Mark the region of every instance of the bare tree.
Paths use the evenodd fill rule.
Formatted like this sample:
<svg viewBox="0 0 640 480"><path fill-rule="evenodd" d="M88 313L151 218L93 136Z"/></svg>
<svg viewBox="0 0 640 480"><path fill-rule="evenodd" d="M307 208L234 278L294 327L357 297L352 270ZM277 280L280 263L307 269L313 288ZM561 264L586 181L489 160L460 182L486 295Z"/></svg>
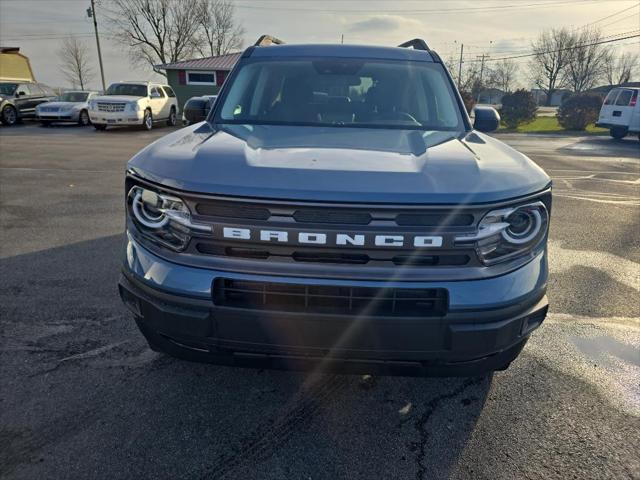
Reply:
<svg viewBox="0 0 640 480"><path fill-rule="evenodd" d="M603 74L605 59L605 47L601 44L597 44L602 38L598 29L584 29L574 34L574 44L569 52L569 61L566 69L564 73L564 83L575 92L581 92L594 87Z"/></svg>
<svg viewBox="0 0 640 480"><path fill-rule="evenodd" d="M513 60L503 59L495 63L495 65L489 68L487 84L492 87L497 88L505 92L511 92L515 83L517 71L517 65Z"/></svg>
<svg viewBox="0 0 640 480"><path fill-rule="evenodd" d="M131 60L135 63L149 64L156 72L166 75L163 71L156 70L155 65L175 62L189 58L194 55L197 33L200 27L200 0L112 0L107 12L114 38L128 48Z"/></svg>
<svg viewBox="0 0 640 480"><path fill-rule="evenodd" d="M640 57L637 53L627 52L617 55L616 54L615 50L611 49L606 52L603 64L604 76L609 85L617 85L631 81L640 64Z"/></svg>
<svg viewBox="0 0 640 480"><path fill-rule="evenodd" d="M236 22L235 15L235 6L228 0L200 0L199 7L199 22L201 33L201 39L197 43L196 47L199 53L204 56L216 56L229 53L241 49L243 42L244 28Z"/></svg>
<svg viewBox="0 0 640 480"><path fill-rule="evenodd" d="M95 77L95 72L91 66L90 55L87 46L82 42L76 38L70 36L62 41L62 45L58 51L58 55L60 60L60 67L64 76L75 88L79 85L83 91L86 85Z"/></svg>
<svg viewBox="0 0 640 480"><path fill-rule="evenodd" d="M553 93L561 86L564 74L571 57L571 49L574 45L574 36L565 28L547 30L541 33L536 41L532 43L532 48L534 55L530 63L530 69L534 82L540 89L544 91L547 97L547 105L550 105Z"/></svg>

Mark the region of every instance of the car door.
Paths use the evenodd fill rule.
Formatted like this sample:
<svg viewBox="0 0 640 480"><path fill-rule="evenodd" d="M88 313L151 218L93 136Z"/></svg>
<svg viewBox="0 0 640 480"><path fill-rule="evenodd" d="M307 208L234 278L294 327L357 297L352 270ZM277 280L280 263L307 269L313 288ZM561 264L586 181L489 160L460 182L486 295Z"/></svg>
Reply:
<svg viewBox="0 0 640 480"><path fill-rule="evenodd" d="M164 85L166 86L162 86L162 88L167 96L166 103L168 115L172 106L176 108L176 113L178 113L178 108L177 101L175 93L171 87Z"/></svg>
<svg viewBox="0 0 640 480"><path fill-rule="evenodd" d="M637 102L637 91L622 88L620 91L616 99L612 114L613 117L618 119L618 120L621 125L629 127L631 123L631 120L634 108Z"/></svg>
<svg viewBox="0 0 640 480"><path fill-rule="evenodd" d="M24 84L20 84L17 89L15 98L14 102L15 106L19 113L19 117L27 117L35 115L35 105L33 105L32 93L32 89L33 85Z"/></svg>
<svg viewBox="0 0 640 480"><path fill-rule="evenodd" d="M618 88L613 88L607 95L603 103L599 116L599 123L616 125L621 124L620 119L613 115L614 111L616 107L616 100L618 96L621 91L622 90Z"/></svg>
<svg viewBox="0 0 640 480"><path fill-rule="evenodd" d="M150 88L150 104L152 112L154 119L160 119L165 118L169 115L164 113L164 108L166 101L163 90L155 86Z"/></svg>

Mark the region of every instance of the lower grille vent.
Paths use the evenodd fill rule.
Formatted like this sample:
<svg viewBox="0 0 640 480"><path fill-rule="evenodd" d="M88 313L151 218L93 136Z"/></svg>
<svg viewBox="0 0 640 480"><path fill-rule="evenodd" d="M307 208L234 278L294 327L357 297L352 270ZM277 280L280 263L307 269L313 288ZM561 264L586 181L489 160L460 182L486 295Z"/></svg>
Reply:
<svg viewBox="0 0 640 480"><path fill-rule="evenodd" d="M218 278L214 281L213 290L214 303L219 306L258 310L332 314L345 315L415 317L425 317L442 316L446 314L448 302L446 289L419 289L352 287L317 285L307 285L249 281L224 278Z"/></svg>

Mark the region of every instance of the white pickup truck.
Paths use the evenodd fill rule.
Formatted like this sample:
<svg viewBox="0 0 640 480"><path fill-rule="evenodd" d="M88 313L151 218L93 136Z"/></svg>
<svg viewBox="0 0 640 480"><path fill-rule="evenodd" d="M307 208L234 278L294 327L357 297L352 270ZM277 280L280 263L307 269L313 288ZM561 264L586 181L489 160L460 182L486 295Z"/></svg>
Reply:
<svg viewBox="0 0 640 480"><path fill-rule="evenodd" d="M104 95L93 98L89 103L89 114L91 122L97 130L104 130L109 126L125 126L139 125L148 131L153 128L154 123L165 122L170 126L175 126L177 122L178 104L176 96L170 86L146 82L121 82L110 85Z"/></svg>
<svg viewBox="0 0 640 480"><path fill-rule="evenodd" d="M628 134L638 134L640 139L640 100L639 98L640 88L630 87L619 87L611 90L606 97L600 111L599 118L596 125L605 128L609 128L610 134L613 138L620 139L624 137Z"/></svg>

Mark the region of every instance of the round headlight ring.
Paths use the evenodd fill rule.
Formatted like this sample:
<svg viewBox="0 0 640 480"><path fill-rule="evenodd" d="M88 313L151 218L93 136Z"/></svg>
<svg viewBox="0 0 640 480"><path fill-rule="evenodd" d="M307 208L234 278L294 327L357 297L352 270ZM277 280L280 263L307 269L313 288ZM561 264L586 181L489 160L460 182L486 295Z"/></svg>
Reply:
<svg viewBox="0 0 640 480"><path fill-rule="evenodd" d="M523 231L513 232L511 225L502 231L502 237L510 243L518 245L527 244L536 238L540 232L543 226L543 219L539 208L528 208L518 208L508 216L506 220L515 215L522 215L524 212L524 217L520 217L519 224L525 217L529 223Z"/></svg>
<svg viewBox="0 0 640 480"><path fill-rule="evenodd" d="M136 220L146 227L152 229L162 228L164 226L169 222L169 218L161 212L155 215L146 208L145 207L145 203L143 199L143 189L136 189L132 201L132 210Z"/></svg>

